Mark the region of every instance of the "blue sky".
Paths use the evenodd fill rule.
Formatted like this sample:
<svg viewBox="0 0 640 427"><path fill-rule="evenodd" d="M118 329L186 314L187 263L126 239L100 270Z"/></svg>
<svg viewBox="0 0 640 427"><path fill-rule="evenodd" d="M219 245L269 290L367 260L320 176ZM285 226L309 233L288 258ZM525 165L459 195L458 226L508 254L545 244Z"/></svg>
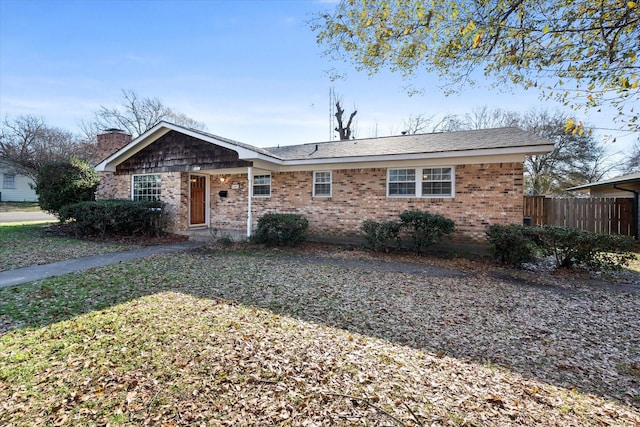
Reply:
<svg viewBox="0 0 640 427"><path fill-rule="evenodd" d="M0 0L0 113L2 117L32 114L43 116L48 124L77 132L81 120L88 120L101 105L114 106L120 101L123 89L135 91L141 96L158 98L168 106L206 124L208 132L258 146L270 146L330 140L329 88L333 86L348 112L357 107L357 138L398 134L409 115L441 116L445 114L464 114L483 105L517 111L558 107L553 102L539 100L537 91L518 90L501 93L487 87L468 88L457 95L444 96L436 76L426 74L415 83L424 88L424 94L408 97L401 77L387 72L371 77L323 57L308 24L314 13L331 9L335 4L328 1L314 1L110 0ZM346 78L331 83L328 71L333 68L346 72ZM605 117L589 117L589 121L603 127L612 127ZM623 139L613 146L614 152L630 148L632 141Z"/></svg>

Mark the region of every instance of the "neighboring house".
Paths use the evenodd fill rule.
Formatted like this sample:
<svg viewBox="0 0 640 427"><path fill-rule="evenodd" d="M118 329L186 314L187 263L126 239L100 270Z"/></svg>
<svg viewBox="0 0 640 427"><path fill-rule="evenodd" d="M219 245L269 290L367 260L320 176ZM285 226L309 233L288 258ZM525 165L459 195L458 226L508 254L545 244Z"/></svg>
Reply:
<svg viewBox="0 0 640 427"><path fill-rule="evenodd" d="M34 181L29 177L20 173L14 168L8 164L0 161L0 201L4 202L8 201L23 202L31 202L38 201L38 197L33 189Z"/></svg>
<svg viewBox="0 0 640 427"><path fill-rule="evenodd" d="M453 219L456 223L456 239L484 241L486 225L523 223L523 163L525 155L539 155L553 151L553 143L516 128L508 128L327 142L269 148L260 148L166 122L161 122L102 161L96 168L102 178L97 198L130 198L140 200L161 200L166 202L170 216L170 230L177 231L211 226L223 230L241 230L250 236L259 216L269 212L302 213L309 221L311 234L346 238L361 235L359 228L364 220L397 220L399 214L408 209L424 210Z"/></svg>
<svg viewBox="0 0 640 427"><path fill-rule="evenodd" d="M639 216L640 204L639 200L640 196L640 173L634 173L592 183L573 187L566 190L571 191L588 192L591 197L629 198L633 198L633 224L635 224L634 233L635 240L638 240L638 231L640 228L640 221Z"/></svg>

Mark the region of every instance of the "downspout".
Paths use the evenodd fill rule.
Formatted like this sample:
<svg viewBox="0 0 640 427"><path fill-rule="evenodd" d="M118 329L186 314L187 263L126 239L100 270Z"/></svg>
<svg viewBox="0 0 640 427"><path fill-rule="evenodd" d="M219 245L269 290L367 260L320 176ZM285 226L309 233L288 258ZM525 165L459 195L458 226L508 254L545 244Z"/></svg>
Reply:
<svg viewBox="0 0 640 427"><path fill-rule="evenodd" d="M253 174L252 168L250 165L248 168L248 199L247 204L248 208L247 213L247 228L246 233L247 237L251 237L252 217L252 202L253 186L252 188Z"/></svg>
<svg viewBox="0 0 640 427"><path fill-rule="evenodd" d="M634 227L634 238L637 242L639 235L638 212L639 192L635 190L626 189L618 187L614 183L613 188L617 190L625 191L633 193L634 197L633 211L632 215Z"/></svg>

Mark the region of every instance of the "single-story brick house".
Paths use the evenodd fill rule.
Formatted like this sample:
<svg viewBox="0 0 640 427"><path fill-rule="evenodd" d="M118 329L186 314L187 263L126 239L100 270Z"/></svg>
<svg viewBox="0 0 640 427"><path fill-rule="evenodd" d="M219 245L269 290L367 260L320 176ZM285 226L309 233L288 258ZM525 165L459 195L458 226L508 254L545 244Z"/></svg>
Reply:
<svg viewBox="0 0 640 427"><path fill-rule="evenodd" d="M485 227L490 224L523 223L523 162L526 155L541 155L553 150L553 143L516 128L508 128L386 137L316 143L268 148L259 148L201 131L163 122L116 150L95 167L101 178L97 198L160 199L167 204L170 217L170 229L176 231L212 227L223 230L240 230L250 236L259 216L269 212L286 212L303 214L309 221L311 235L345 237L360 235L359 228L364 220L397 220L399 214L408 209L424 210L453 219L458 229L454 238L466 241L484 239Z"/></svg>

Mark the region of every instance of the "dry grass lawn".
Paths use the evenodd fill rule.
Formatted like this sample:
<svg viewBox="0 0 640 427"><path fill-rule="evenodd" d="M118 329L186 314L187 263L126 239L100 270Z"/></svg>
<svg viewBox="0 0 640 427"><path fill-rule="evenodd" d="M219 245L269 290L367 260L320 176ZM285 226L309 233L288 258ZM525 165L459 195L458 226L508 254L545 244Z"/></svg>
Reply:
<svg viewBox="0 0 640 427"><path fill-rule="evenodd" d="M210 250L150 257L142 262L122 264L0 290L0 425L300 425L307 426L340 425L404 426L605 425L634 426L640 425L640 295L636 284L601 283L585 277L508 271L471 261L427 258L392 259L333 248L320 253L292 253L269 250L230 251Z"/></svg>

